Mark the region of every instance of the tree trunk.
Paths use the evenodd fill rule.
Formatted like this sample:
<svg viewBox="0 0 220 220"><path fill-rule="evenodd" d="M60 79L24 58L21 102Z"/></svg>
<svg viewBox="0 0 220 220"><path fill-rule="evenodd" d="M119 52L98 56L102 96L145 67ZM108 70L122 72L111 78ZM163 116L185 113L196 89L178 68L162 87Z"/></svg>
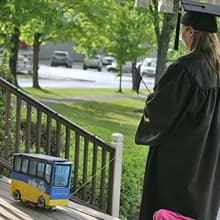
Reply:
<svg viewBox="0 0 220 220"><path fill-rule="evenodd" d="M166 68L167 52L168 52L169 44L171 37L171 35L174 30L175 26L176 16L173 15L175 14L171 14L165 13L164 15L163 26L160 38L158 44L158 51L157 60L156 79L156 83L158 80L164 72Z"/></svg>
<svg viewBox="0 0 220 220"><path fill-rule="evenodd" d="M12 74L13 74L14 79L14 83L17 87L18 85L16 74L17 72L17 60L19 47L19 43L20 31L18 27L15 27L14 29L14 33L12 34L11 41L10 53L9 62L9 66Z"/></svg>
<svg viewBox="0 0 220 220"><path fill-rule="evenodd" d="M39 63L39 59L40 43L40 38L42 34L40 33L35 33L34 37L33 54L33 88L40 88L38 75Z"/></svg>
<svg viewBox="0 0 220 220"><path fill-rule="evenodd" d="M158 82L158 81L164 72L166 68L167 54L169 46L169 44L172 34L175 29L177 20L177 16L179 5L179 0L174 0L174 13L164 13L162 29L160 33L161 33L159 37L157 37L158 41L157 61L156 76L156 82Z"/></svg>
<svg viewBox="0 0 220 220"><path fill-rule="evenodd" d="M119 73L118 71L119 77L119 88L118 92L122 93L122 64L119 64L118 68L119 66Z"/></svg>
<svg viewBox="0 0 220 220"><path fill-rule="evenodd" d="M136 73L137 75L136 66L136 61L134 62L132 62L132 70L131 68L132 74L132 90L136 90Z"/></svg>

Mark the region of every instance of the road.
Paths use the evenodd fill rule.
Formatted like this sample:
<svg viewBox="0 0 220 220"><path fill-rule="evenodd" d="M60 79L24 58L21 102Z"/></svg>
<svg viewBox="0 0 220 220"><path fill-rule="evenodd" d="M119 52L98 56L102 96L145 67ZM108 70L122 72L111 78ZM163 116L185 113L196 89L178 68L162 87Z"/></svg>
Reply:
<svg viewBox="0 0 220 220"><path fill-rule="evenodd" d="M116 73L107 72L105 69L103 71L99 72L95 69L82 70L81 66L74 66L71 70L64 67L51 67L45 64L40 64L39 73L39 83L42 88L115 88L119 88L119 77L117 77ZM18 75L18 82L21 87L32 87L32 78L24 75ZM132 88L132 81L131 74L123 74L122 81L122 88ZM144 81L151 90L154 85L154 78L146 77ZM141 88L145 87L143 83L141 83Z"/></svg>

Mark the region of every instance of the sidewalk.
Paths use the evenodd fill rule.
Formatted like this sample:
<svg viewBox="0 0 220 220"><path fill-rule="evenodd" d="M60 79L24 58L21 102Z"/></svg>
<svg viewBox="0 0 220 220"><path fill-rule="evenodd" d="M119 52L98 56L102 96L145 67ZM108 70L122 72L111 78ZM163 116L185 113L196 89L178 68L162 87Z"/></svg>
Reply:
<svg viewBox="0 0 220 220"><path fill-rule="evenodd" d="M76 102L93 101L101 101L119 99L141 99L145 100L146 98L146 96L144 95L140 95L136 96L130 95L116 94L118 95L106 95L88 96L78 96L66 98L43 99L39 99L39 101L45 104L59 103L72 102Z"/></svg>

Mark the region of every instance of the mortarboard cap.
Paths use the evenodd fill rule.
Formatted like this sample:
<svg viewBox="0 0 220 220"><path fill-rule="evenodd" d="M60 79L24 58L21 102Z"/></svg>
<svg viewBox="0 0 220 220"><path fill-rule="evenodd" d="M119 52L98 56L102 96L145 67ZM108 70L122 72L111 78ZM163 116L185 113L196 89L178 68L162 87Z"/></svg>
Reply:
<svg viewBox="0 0 220 220"><path fill-rule="evenodd" d="M197 1L187 0L181 0L182 7L186 13L181 17L183 18L178 17L178 22L176 30L176 36L174 49L178 49L179 32L180 24L181 23L187 26L191 26L196 29L202 31L214 33L218 32L217 31L217 25L216 16L220 16L220 6L212 4L205 3L201 3Z"/></svg>

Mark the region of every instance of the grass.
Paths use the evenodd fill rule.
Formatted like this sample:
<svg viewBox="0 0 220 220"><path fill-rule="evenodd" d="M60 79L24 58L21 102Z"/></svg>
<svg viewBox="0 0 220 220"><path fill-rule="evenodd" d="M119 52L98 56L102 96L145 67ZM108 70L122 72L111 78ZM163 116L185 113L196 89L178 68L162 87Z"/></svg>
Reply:
<svg viewBox="0 0 220 220"><path fill-rule="evenodd" d="M73 89L69 88L65 89L40 89L28 88L24 88L25 91L33 96L33 97L38 98L46 99L55 98L65 98L83 96L92 96L115 95L119 95L119 93L114 89L106 89L98 88L100 89L93 88L87 89L81 88L83 89ZM135 95L135 92L131 90L127 89L125 89L122 94L125 95ZM142 92L143 94L145 93L143 92Z"/></svg>
<svg viewBox="0 0 220 220"><path fill-rule="evenodd" d="M126 90L121 94L125 96L124 98L118 97L119 93L113 89L53 89L41 90L29 88L24 90L35 98L46 99L55 99L72 97L87 96L93 97L100 96L105 96L106 100L93 101L79 102L67 102L63 104L50 104L51 108L60 113L69 119L73 122L78 124L82 127L95 134L106 141L110 141L111 134L115 132L119 132L124 134L125 138L124 142L126 147L134 146L134 137L138 122L139 122L144 104L144 98L137 98L136 93L130 90ZM114 95L115 99L109 99L109 97Z"/></svg>
<svg viewBox="0 0 220 220"><path fill-rule="evenodd" d="M124 142L126 147L134 146L134 136L136 129L138 123L140 119L142 110L144 106L144 98L137 98L136 93L130 90L126 90L122 93L125 97L121 99L121 96L117 98L118 92L113 89L52 89L42 90L29 88L24 90L35 98L46 99L55 99L72 97L87 96L93 97L100 96L105 96L106 100L93 101L79 102L67 102L63 104L50 104L51 108L60 113L69 119L73 122L78 124L82 127L95 134L106 141L110 141L111 134L115 132L119 132L124 134L125 138ZM109 97L114 95L115 99L109 99Z"/></svg>
<svg viewBox="0 0 220 220"><path fill-rule="evenodd" d="M97 101L93 100L80 102L70 102L55 104L50 104L50 107L81 127L94 134L108 143L110 143L112 133L122 133L124 137L123 165L121 203L121 211L123 215L127 215L127 212L136 212L140 203L141 190L148 148L144 146L138 146L134 143L134 139L137 126L140 120L145 102L145 98L138 98L134 92L130 90L124 90L124 98L116 97L119 93L112 89L51 89L45 90L27 89L26 91L33 96L37 98L59 98L79 96L101 96L105 95L106 99ZM116 99L108 99L108 96L114 96Z"/></svg>

